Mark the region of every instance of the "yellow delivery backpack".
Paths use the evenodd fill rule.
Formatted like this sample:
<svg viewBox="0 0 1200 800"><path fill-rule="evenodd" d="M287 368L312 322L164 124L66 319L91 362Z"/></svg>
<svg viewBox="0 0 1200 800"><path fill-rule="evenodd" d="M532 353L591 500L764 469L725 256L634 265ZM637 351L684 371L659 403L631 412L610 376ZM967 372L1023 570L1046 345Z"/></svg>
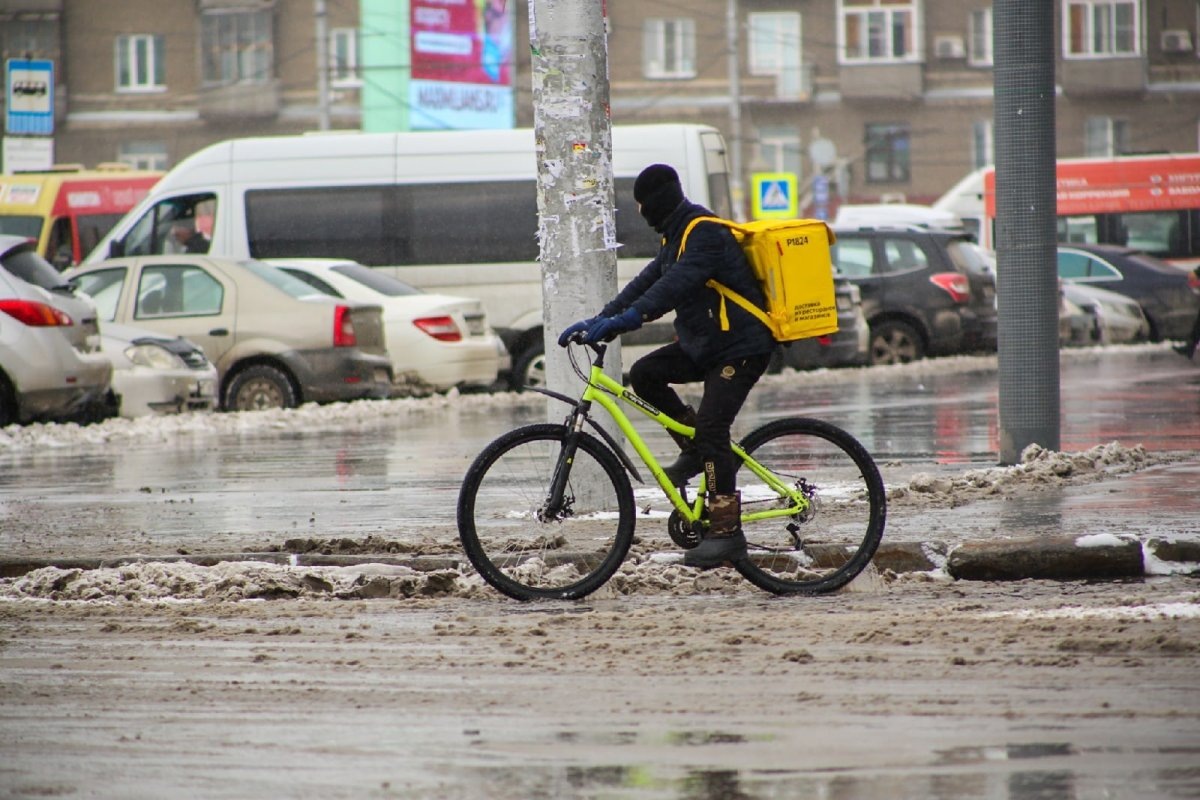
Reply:
<svg viewBox="0 0 1200 800"><path fill-rule="evenodd" d="M837 239L824 221L812 219L762 220L746 223L738 223L715 217L698 217L690 222L683 234L677 257L682 256L688 235L696 224L705 221L718 223L730 228L743 250L752 269L760 281L767 303L766 311L714 279L705 284L721 294L720 321L722 331L729 329L725 302L727 298L751 313L770 329L777 341L784 342L836 333L838 325L830 247Z"/></svg>

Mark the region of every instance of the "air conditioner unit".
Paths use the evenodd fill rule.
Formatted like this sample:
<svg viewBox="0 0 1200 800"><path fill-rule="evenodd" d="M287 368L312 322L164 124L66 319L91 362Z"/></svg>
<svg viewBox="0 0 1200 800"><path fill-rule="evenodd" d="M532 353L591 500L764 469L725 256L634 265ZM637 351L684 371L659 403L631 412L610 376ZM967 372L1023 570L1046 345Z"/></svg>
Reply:
<svg viewBox="0 0 1200 800"><path fill-rule="evenodd" d="M1183 53L1190 52L1193 48L1190 31L1185 29L1162 30L1160 39L1161 49L1164 53Z"/></svg>
<svg viewBox="0 0 1200 800"><path fill-rule="evenodd" d="M934 45L935 55L938 59L958 59L965 57L965 50L963 37L955 35L942 35L935 37Z"/></svg>

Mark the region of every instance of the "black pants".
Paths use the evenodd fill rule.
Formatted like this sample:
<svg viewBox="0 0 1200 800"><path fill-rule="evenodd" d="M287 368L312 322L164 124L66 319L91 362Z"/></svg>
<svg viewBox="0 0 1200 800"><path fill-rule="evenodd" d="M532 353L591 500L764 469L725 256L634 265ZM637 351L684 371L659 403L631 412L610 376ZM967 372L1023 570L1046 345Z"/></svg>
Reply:
<svg viewBox="0 0 1200 800"><path fill-rule="evenodd" d="M630 370L630 384L639 396L670 416L677 418L683 415L687 407L670 385L704 381L704 391L697 413L695 444L709 471L709 491L719 494L729 494L736 490L737 461L730 450L731 426L752 388L764 372L770 360L770 354L732 360L705 370L692 361L683 351L677 341L648 354L634 363Z"/></svg>

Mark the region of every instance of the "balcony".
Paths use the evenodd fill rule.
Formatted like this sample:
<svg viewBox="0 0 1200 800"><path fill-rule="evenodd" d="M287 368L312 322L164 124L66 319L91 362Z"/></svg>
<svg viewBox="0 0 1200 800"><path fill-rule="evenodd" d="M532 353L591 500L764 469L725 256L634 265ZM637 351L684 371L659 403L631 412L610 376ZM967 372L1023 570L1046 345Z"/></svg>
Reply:
<svg viewBox="0 0 1200 800"><path fill-rule="evenodd" d="M1087 97L1140 94L1146 90L1148 81L1147 59L1143 56L1078 59L1063 59L1061 66L1061 81L1063 93L1068 96Z"/></svg>
<svg viewBox="0 0 1200 800"><path fill-rule="evenodd" d="M885 63L881 64L840 64L838 70L838 83L841 96L844 100L907 100L921 97L923 90L923 63Z"/></svg>
<svg viewBox="0 0 1200 800"><path fill-rule="evenodd" d="M768 104L785 103L802 103L811 102L814 96L814 86L815 64L807 63L790 68L786 68L778 75L756 75L742 78L741 91L744 102Z"/></svg>
<svg viewBox="0 0 1200 800"><path fill-rule="evenodd" d="M23 16L43 14L61 14L64 10L65 0L0 0L0 17L12 15L18 15Z"/></svg>
<svg viewBox="0 0 1200 800"><path fill-rule="evenodd" d="M278 115L281 103L280 82L276 79L263 82L245 82L202 88L198 94L198 108L201 118L207 121L226 121L242 119L270 119Z"/></svg>

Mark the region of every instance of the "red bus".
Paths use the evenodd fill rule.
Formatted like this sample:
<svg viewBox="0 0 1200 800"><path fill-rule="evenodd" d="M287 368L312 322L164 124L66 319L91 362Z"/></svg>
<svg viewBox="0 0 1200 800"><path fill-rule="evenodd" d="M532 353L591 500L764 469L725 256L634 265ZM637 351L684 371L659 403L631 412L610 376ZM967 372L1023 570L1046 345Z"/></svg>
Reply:
<svg viewBox="0 0 1200 800"><path fill-rule="evenodd" d="M1139 249L1162 259L1189 266L1200 264L1200 153L1175 155L1131 156L1100 159L1062 159L1057 162L1057 195L1058 239L1063 242L1117 244ZM980 233L989 239L982 244L994 250L992 234L996 208L994 170L990 168L983 173L983 222Z"/></svg>
<svg viewBox="0 0 1200 800"><path fill-rule="evenodd" d="M1057 167L1058 205L1058 240L1065 242L1084 242L1131 246L1186 267L1200 264L1200 153L1172 156L1123 156L1115 158L1061 158ZM934 208L955 213L987 249L995 249L996 195L996 172L990 167L969 174L934 203Z"/></svg>

